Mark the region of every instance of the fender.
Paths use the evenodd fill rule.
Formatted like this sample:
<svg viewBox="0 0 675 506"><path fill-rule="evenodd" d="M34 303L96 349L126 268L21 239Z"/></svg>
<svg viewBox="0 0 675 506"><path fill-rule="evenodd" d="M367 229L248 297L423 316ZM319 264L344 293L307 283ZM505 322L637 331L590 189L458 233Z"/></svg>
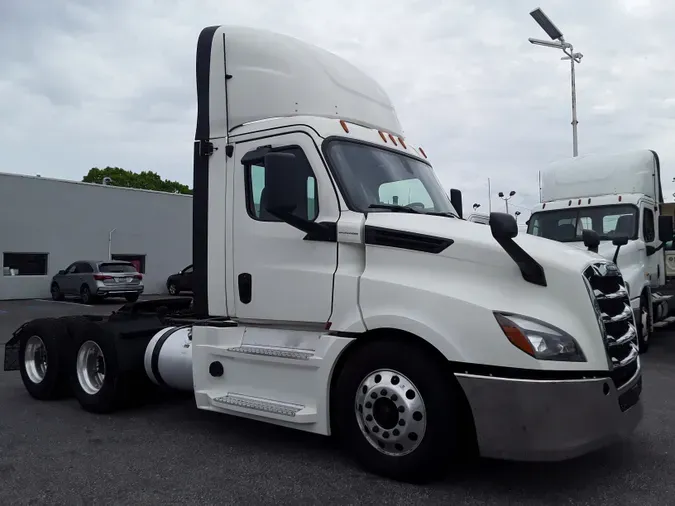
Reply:
<svg viewBox="0 0 675 506"><path fill-rule="evenodd" d="M407 332L416 336L424 340L435 348L449 361L464 362L465 358L459 348L450 341L447 328L444 333L417 320L397 315L377 315L368 317L364 321L365 325L368 331L384 328L391 328Z"/></svg>

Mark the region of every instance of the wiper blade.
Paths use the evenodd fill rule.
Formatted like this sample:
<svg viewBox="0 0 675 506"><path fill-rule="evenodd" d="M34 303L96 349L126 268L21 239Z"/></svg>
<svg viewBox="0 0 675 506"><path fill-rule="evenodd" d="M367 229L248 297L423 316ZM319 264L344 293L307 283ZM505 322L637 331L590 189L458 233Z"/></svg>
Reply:
<svg viewBox="0 0 675 506"><path fill-rule="evenodd" d="M424 213L426 214L438 216L441 216L455 218L457 217L453 214L449 212L437 212L429 211Z"/></svg>
<svg viewBox="0 0 675 506"><path fill-rule="evenodd" d="M423 212L411 207L399 205L391 204L371 204L368 209L383 209L390 210L396 212L405 212L419 214L425 214Z"/></svg>

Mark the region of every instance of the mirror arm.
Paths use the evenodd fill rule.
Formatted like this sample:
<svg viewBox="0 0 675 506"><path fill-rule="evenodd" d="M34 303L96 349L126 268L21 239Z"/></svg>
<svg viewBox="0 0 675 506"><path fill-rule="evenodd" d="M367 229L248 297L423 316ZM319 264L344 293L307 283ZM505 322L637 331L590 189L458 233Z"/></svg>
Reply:
<svg viewBox="0 0 675 506"><path fill-rule="evenodd" d="M329 223L320 223L314 222L304 219L292 214L292 211L276 209L268 209L268 212L289 225L307 234L304 238L305 240L326 241L336 241L336 228Z"/></svg>
<svg viewBox="0 0 675 506"><path fill-rule="evenodd" d="M660 245L656 247L648 245L646 248L647 252L647 256L651 256L659 251L664 248L665 244L666 243L662 241Z"/></svg>
<svg viewBox="0 0 675 506"><path fill-rule="evenodd" d="M613 258L613 263L616 264L617 264L618 255L621 247L623 245L618 245L616 248Z"/></svg>

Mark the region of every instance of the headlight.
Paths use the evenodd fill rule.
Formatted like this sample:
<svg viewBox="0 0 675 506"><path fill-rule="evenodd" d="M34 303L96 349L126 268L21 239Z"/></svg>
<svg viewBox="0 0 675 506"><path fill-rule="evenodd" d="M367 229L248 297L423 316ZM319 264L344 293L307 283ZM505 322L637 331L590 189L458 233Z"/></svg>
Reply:
<svg viewBox="0 0 675 506"><path fill-rule="evenodd" d="M539 360L546 360L580 362L586 362L586 358L579 345L574 338L559 328L538 320L524 316L507 313L494 313L497 321L510 342L522 351Z"/></svg>

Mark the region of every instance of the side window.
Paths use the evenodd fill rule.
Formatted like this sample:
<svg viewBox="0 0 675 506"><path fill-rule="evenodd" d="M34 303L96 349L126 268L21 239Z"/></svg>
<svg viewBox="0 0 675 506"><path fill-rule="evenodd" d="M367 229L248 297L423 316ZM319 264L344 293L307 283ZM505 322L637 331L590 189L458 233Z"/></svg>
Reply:
<svg viewBox="0 0 675 506"><path fill-rule="evenodd" d="M643 233L645 242L649 243L654 241L656 237L655 230L655 225L654 214L651 209L646 208L644 209L643 226Z"/></svg>
<svg viewBox="0 0 675 506"><path fill-rule="evenodd" d="M245 166L246 202L249 214L253 218L260 221L281 221L265 209L266 168L263 161L258 161L254 164ZM291 153L295 155L296 164L294 169L298 171L298 176L306 178L307 184L307 190L306 199L298 203L294 214L305 219L312 221L318 216L318 192L316 179L309 162L301 148L294 147L278 151Z"/></svg>
<svg viewBox="0 0 675 506"><path fill-rule="evenodd" d="M188 267L182 272L185 274L189 274L193 272L193 267L191 266L189 267Z"/></svg>
<svg viewBox="0 0 675 506"><path fill-rule="evenodd" d="M66 274L71 274L75 273L76 269L78 264L76 263L72 264L66 269Z"/></svg>
<svg viewBox="0 0 675 506"><path fill-rule="evenodd" d="M92 267L89 263L83 262L78 265L78 273L93 273L94 271Z"/></svg>

